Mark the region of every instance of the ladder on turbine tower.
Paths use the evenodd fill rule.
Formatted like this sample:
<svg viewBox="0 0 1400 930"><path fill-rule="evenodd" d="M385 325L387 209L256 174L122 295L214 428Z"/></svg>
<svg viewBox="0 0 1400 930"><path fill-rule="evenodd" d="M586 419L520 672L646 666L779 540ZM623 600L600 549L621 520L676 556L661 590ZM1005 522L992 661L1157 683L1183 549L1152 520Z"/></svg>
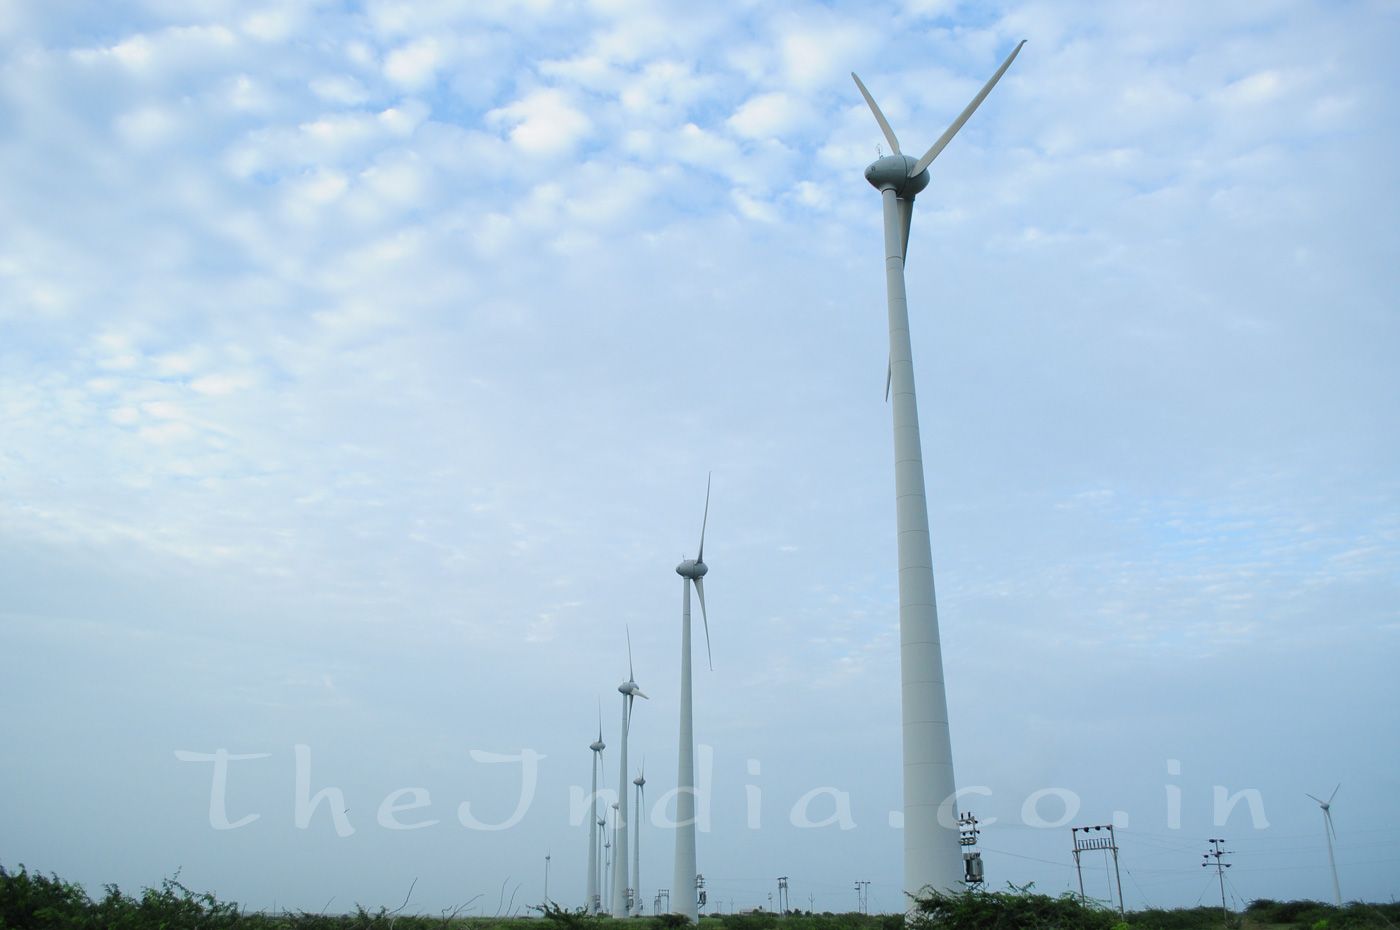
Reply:
<svg viewBox="0 0 1400 930"><path fill-rule="evenodd" d="M978 844L979 831L977 818L970 812L963 812L957 821L959 830L959 842L962 849L965 871L963 882L969 890L978 891L985 889L985 880L982 857Z"/></svg>

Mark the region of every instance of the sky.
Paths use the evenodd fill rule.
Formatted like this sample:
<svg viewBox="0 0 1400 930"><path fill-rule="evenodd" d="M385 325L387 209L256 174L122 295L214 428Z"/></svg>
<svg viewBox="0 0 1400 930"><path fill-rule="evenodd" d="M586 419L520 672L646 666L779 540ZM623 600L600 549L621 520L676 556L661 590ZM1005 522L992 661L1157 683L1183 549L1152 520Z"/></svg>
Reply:
<svg viewBox="0 0 1400 930"><path fill-rule="evenodd" d="M647 775L641 897L673 884L666 792L676 786L682 557L694 557L711 480L705 554L713 668L695 669L695 731L705 769L698 857L712 911L763 905L787 875L793 907L851 911L866 880L872 910L902 910L896 560L880 201L861 175L885 141L848 74L859 72L909 151L923 152L1021 39L1029 40L1001 83L937 160L915 210L907 274L955 770L980 834L989 885L1077 891L1070 827L1116 823L1128 908L1218 901L1207 839L1227 839L1227 902L1332 896L1318 797L1334 797L1337 872L1345 899L1389 900L1400 888L1400 343L1399 4L1391 0L1187 2L670 2L666 0L120 0L0 4L0 760L0 863L132 891L169 877L255 908L516 912L549 898L582 905L588 836L580 803L601 718L605 784L614 784L628 635L640 687L628 768ZM1106 860L1085 857L1085 892L1110 897Z"/></svg>

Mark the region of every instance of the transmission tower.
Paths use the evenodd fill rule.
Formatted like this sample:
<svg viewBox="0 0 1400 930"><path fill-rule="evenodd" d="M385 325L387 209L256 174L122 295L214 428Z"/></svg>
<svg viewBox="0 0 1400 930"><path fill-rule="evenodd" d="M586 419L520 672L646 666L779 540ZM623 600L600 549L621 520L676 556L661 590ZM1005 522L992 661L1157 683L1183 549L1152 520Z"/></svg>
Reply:
<svg viewBox="0 0 1400 930"><path fill-rule="evenodd" d="M788 876L781 876L777 878L778 896L778 902L777 906L779 914L786 915L789 909L788 888Z"/></svg>

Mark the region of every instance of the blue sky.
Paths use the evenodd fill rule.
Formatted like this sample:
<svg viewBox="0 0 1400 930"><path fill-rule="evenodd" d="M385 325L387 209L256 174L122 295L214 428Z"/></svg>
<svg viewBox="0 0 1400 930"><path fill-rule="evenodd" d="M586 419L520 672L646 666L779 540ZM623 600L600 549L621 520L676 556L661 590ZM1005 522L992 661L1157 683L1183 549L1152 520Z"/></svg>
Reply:
<svg viewBox="0 0 1400 930"><path fill-rule="evenodd" d="M1074 882L1068 830L1122 813L1127 904L1190 905L1212 893L1198 864L1208 836L1231 840L1235 900L1330 895L1316 795L1342 784L1334 809L1343 896L1386 899L1400 858L1398 543L1397 70L1389 53L1400 19L1396 2L713 4L603 2L9 3L0 15L0 689L0 862L133 889L169 874L258 908L397 904L416 877L413 908L539 900L547 851L554 899L582 903L586 832L569 822L569 785L586 785L599 702L613 743L628 628L643 689L631 750L656 798L674 784L681 556L695 554L707 473L715 482L706 548L715 669L697 674L697 741L714 748L712 822L698 853L715 901L754 906L787 874L794 904L849 910L865 878L879 909L900 907L898 660L880 201L860 175L883 141L848 74L858 71L911 151L930 144L1020 38L1030 41L996 90L935 164L913 221L908 280L956 770L983 818L988 877L1058 893ZM543 752L535 801L510 830L469 830L456 806L501 823L513 811L521 772L471 755ZM311 746L312 788L340 787L354 834L338 836L326 806L297 828L295 745ZM793 802L822 786L849 794L854 828L794 826ZM175 757L219 750L268 757L231 763L227 801L234 831L209 825L212 766ZM431 798L415 831L382 828L375 811L392 792L413 786ZM670 832L646 829L643 897L670 885ZM1214 789L1258 791L1266 827L1241 803L1217 826ZM1082 801L1063 827L1053 797L1025 817L1025 800L1052 787ZM762 790L762 827L748 829L745 785ZM1181 789L1181 826L1167 825L1168 786Z"/></svg>

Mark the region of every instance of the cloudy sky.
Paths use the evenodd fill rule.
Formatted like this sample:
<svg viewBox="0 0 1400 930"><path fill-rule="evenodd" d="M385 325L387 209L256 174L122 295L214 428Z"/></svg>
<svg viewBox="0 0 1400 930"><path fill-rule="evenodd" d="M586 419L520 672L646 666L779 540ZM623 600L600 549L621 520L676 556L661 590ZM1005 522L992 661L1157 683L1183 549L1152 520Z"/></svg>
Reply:
<svg viewBox="0 0 1400 930"><path fill-rule="evenodd" d="M900 775L893 485L879 198L860 175L883 141L848 74L858 71L912 152L932 142L1020 38L1030 41L994 93L937 161L915 215L908 280L956 770L982 833L988 878L1058 893L1075 884L1069 827L1119 821L1128 907L1208 904L1219 892L1200 864L1210 836L1230 841L1229 899L1331 897L1318 795L1332 792L1342 895L1383 900L1400 890L1400 373L1400 172L1400 5L1393 1L1084 2L529 0L18 0L0 5L0 861L133 890L168 876L256 907L397 906L416 879L409 909L505 911L549 896L582 904L587 839L569 792L587 784L601 701L612 781L629 630L642 689L631 745L654 802L675 785L681 557L696 552L708 473L714 474L706 554L714 670L696 672L696 739L711 752L710 821L698 849L713 904L755 906L788 875L794 906L850 911L862 879L877 910L901 908ZM672 832L649 822L642 835L644 900L671 884ZM537 789L512 827L519 798L524 754L540 754ZM218 749L234 755L221 810L210 811ZM1108 897L1104 861L1086 859L1088 892ZM333 786L329 794L299 827L296 800Z"/></svg>

